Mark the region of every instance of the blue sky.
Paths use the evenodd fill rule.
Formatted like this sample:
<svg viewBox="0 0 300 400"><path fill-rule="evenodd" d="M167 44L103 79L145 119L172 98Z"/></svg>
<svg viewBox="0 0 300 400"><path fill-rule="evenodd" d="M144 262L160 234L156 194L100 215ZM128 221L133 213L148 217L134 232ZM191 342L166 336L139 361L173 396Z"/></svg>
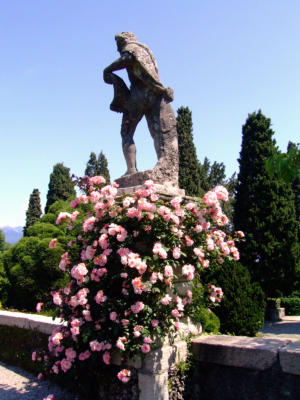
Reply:
<svg viewBox="0 0 300 400"><path fill-rule="evenodd" d="M125 172L125 163L121 149L120 131L121 115L110 111L109 106L113 96L112 87L102 81L102 70L118 56L114 39L116 33L129 30L136 34L140 42L147 44L156 56L162 83L174 89L175 99L172 104L175 111L182 105L190 107L193 115L194 139L200 162L206 156L212 161L224 162L228 176L238 169L238 160L241 143L241 128L248 114L259 109L272 120L275 138L280 149L285 152L288 141L300 142L300 57L299 53L300 33L300 0L188 0L138 1L134 0L109 2L97 0L5 0L0 3L0 135L1 139L0 154L1 203L0 212L0 226L24 225L29 196L34 188L39 188L44 206L50 177L54 164L61 162L77 175L82 175L91 150L98 153L102 150L107 157L112 178L116 179ZM153 168L156 160L153 143L143 120L135 133L138 169Z"/></svg>

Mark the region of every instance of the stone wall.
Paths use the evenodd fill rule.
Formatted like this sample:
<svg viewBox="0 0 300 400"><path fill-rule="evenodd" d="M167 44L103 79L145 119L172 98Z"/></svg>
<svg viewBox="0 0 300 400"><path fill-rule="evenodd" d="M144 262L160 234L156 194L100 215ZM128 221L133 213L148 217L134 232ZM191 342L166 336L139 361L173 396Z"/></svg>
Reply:
<svg viewBox="0 0 300 400"><path fill-rule="evenodd" d="M193 391L192 400L201 400L267 400L300 399L300 343L292 340L272 338L259 338L235 337L220 335L211 336L203 336L192 341L192 350L198 360L196 364L192 381Z"/></svg>

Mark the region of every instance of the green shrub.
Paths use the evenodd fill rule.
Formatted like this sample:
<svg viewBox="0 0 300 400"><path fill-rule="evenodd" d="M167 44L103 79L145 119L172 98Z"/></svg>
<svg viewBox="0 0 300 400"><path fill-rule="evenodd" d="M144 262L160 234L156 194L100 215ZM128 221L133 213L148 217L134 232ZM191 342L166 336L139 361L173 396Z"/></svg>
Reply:
<svg viewBox="0 0 300 400"><path fill-rule="evenodd" d="M41 302L45 303L51 299L49 292L52 289L59 288L65 275L58 267L60 260L61 248L59 245L54 249L49 249L50 238L43 238L27 236L23 238L16 244L3 254L2 259L3 265L9 282L7 298L3 303L7 306L16 308L20 310L26 310L31 311L35 310L36 303Z"/></svg>
<svg viewBox="0 0 300 400"><path fill-rule="evenodd" d="M195 322L200 322L202 326L203 332L216 334L219 332L220 328L220 320L214 312L213 312L209 309L206 308L202 308L196 313L195 318Z"/></svg>
<svg viewBox="0 0 300 400"><path fill-rule="evenodd" d="M213 310L220 319L220 332L238 335L254 336L263 325L264 321L265 305L264 294L258 283L251 283L249 271L243 265L238 262L231 260L227 260L220 266L212 266L210 270L208 268L204 278L206 282L210 282L221 287L224 293L223 298L219 306Z"/></svg>
<svg viewBox="0 0 300 400"><path fill-rule="evenodd" d="M300 298L298 297L283 297L285 298L281 298L281 304L285 309L285 314L288 315L300 315Z"/></svg>

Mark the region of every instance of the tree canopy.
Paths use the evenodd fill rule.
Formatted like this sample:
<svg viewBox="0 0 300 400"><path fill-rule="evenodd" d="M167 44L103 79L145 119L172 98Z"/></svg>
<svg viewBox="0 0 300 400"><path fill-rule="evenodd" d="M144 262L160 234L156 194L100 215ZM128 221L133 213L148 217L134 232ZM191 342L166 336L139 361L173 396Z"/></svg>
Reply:
<svg viewBox="0 0 300 400"><path fill-rule="evenodd" d="M271 122L260 110L249 115L242 129L242 146L239 161L240 167L237 186L234 217L234 225L236 230L242 230L246 236L246 241L241 244L241 261L249 270L254 280L260 282L266 295L271 296L276 296L282 293L287 294L292 290L296 279L297 261L299 261L299 248L297 240L297 223L295 215L294 198L290 184L284 183L275 173L272 178L266 171L266 160L278 153L271 126Z"/></svg>
<svg viewBox="0 0 300 400"><path fill-rule="evenodd" d="M49 186L48 187L47 200L45 209L45 213L47 213L51 205L58 200L65 200L75 195L76 193L70 175L70 169L64 166L63 163L59 163L53 166L53 171L50 176Z"/></svg>

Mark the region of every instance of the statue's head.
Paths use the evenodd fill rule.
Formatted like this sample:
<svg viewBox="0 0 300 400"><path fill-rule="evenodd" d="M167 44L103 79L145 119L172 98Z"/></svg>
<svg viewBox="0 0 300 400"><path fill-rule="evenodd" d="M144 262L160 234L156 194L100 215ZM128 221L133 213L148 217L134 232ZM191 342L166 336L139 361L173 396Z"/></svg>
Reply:
<svg viewBox="0 0 300 400"><path fill-rule="evenodd" d="M115 35L115 39L117 44L118 50L119 51L121 51L124 46L127 42L137 42L137 38L136 35L131 32L123 32L119 34L117 34Z"/></svg>

